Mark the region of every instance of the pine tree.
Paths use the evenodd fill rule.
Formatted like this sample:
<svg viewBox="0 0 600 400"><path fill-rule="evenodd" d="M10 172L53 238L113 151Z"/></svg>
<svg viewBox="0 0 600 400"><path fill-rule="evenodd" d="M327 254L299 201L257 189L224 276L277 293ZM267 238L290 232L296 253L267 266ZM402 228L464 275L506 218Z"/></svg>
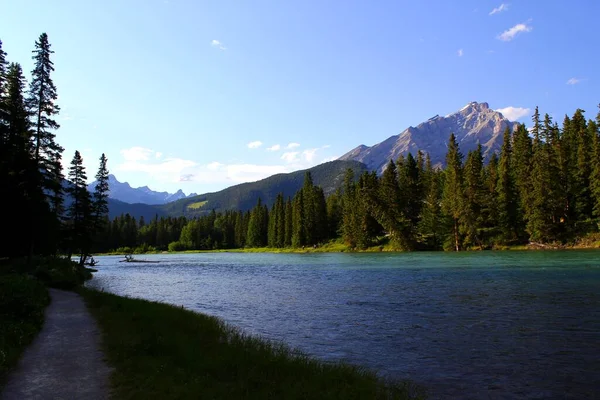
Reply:
<svg viewBox="0 0 600 400"><path fill-rule="evenodd" d="M366 192L364 199L370 200L370 211L387 232L391 240L395 245L407 250L414 247L414 232L410 224L410 221L405 215L406 206L400 190L397 170L394 161L390 160L381 177L380 181L378 198ZM402 189L409 190L407 187Z"/></svg>
<svg viewBox="0 0 600 400"><path fill-rule="evenodd" d="M94 226L97 231L102 229L104 222L109 210L108 208L109 184L109 173L107 167L107 159L104 153L100 156L100 163L98 171L95 177L97 183L93 195L93 201L92 206L93 210ZM143 220L139 221L141 225Z"/></svg>
<svg viewBox="0 0 600 400"><path fill-rule="evenodd" d="M67 190L73 200L67 211L67 217L69 221L70 229L71 251L79 251L80 255L80 264L83 265L91 244L90 228L92 212L91 198L86 185L87 178L83 161L79 152L76 150L68 174L70 185Z"/></svg>
<svg viewBox="0 0 600 400"><path fill-rule="evenodd" d="M32 79L29 90L29 96L27 100L28 107L32 114L33 136L33 150L35 159L44 175L43 185L44 189L51 193L50 202L54 211L59 215L61 213L63 200L62 193L62 173L61 160L64 149L55 142L55 132L60 125L52 118L59 113L60 109L55 103L58 98L56 88L51 77L54 67L50 57L54 53L51 49L47 34L43 33L36 42L32 57L35 63L32 73Z"/></svg>
<svg viewBox="0 0 600 400"><path fill-rule="evenodd" d="M427 153L423 177L425 196L423 205L421 209L421 215L419 220L418 231L420 237L420 241L429 249L438 249L441 245L440 240L441 228L440 230L441 210L440 198L441 196L440 174L433 169L429 155Z"/></svg>
<svg viewBox="0 0 600 400"><path fill-rule="evenodd" d="M305 238L306 229L305 224L306 222L304 204L304 190L302 187L296 194L293 201L292 208L292 234L291 241L292 247L298 248L306 246L306 236Z"/></svg>
<svg viewBox="0 0 600 400"><path fill-rule="evenodd" d="M517 192L518 199L517 201L518 207L516 223L517 223L516 231L519 237L523 239L525 230L526 220L531 211L531 195L532 189L531 174L532 142L527 129L524 124L519 124L513 134L513 151L511 159L511 166L514 176L514 181Z"/></svg>
<svg viewBox="0 0 600 400"><path fill-rule="evenodd" d="M32 255L36 243L51 243L52 235L43 242L37 239L47 235L48 219L46 213L47 209L40 184L40 175L30 153L29 139L30 129L26 107L23 94L25 83L20 64L11 63L6 74L4 90L1 106L2 114L2 142L0 148L0 184L5 194L1 198L3 209L20 216L19 224L15 225L5 244L9 255Z"/></svg>
<svg viewBox="0 0 600 400"><path fill-rule="evenodd" d="M517 240L518 236L516 230L518 223L518 211L517 190L515 187L514 176L511 168L513 156L511 142L511 131L507 128L504 133L504 137L498 164L498 177L496 189L496 193L497 197L496 202L498 209L497 216L498 228L502 242L507 243L511 243Z"/></svg>
<svg viewBox="0 0 600 400"><path fill-rule="evenodd" d="M482 212L485 194L483 175L483 158L481 146L479 143L475 150L469 152L465 163L464 170L465 196L464 197L465 202L464 213L462 223L465 236L465 245L483 246L480 232L483 227Z"/></svg>
<svg viewBox="0 0 600 400"><path fill-rule="evenodd" d="M289 196L285 204L285 208L284 229L285 233L284 234L284 247L288 247L292 246L293 228L293 212L292 201Z"/></svg>
<svg viewBox="0 0 600 400"><path fill-rule="evenodd" d="M451 239L452 247L457 251L461 250L462 242L460 235L460 227L459 223L463 215L464 206L463 191L463 173L462 160L463 156L460 152L459 147L454 134L452 133L449 138L447 155L446 156L446 163L445 178L441 205L443 213L450 219L451 231Z"/></svg>
<svg viewBox="0 0 600 400"><path fill-rule="evenodd" d="M591 129L595 128L592 138L593 150L593 167L592 174L590 178L590 188L594 205L593 211L594 215L597 219L598 228L600 229L600 103L598 106L599 110L596 118L596 122L590 122L589 126Z"/></svg>
<svg viewBox="0 0 600 400"><path fill-rule="evenodd" d="M6 60L6 52L3 51L2 45L2 41L0 39L0 148L4 148L6 141L6 136L8 132L8 122L9 114L6 113L5 106L6 78L7 74L8 63Z"/></svg>
<svg viewBox="0 0 600 400"><path fill-rule="evenodd" d="M493 153L487 165L484 169L484 177L482 180L484 181L485 191L484 203L482 209L482 216L486 233L486 241L491 242L493 237L497 236L498 232L498 215L497 194L498 172L498 158L495 152Z"/></svg>

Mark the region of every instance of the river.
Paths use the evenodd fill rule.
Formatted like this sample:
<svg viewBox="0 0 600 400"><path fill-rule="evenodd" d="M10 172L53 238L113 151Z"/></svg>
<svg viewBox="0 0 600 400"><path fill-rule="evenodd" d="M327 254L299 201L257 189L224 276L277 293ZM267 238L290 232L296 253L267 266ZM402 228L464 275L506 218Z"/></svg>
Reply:
<svg viewBox="0 0 600 400"><path fill-rule="evenodd" d="M99 270L87 285L117 294L171 303L218 317L248 333L285 343L326 361L342 360L370 368L385 376L410 379L427 387L430 398L499 399L600 399L600 252L596 251L498 252L446 253L441 252L333 254L216 253L138 256L161 263L119 263L122 257L111 256L97 257Z"/></svg>

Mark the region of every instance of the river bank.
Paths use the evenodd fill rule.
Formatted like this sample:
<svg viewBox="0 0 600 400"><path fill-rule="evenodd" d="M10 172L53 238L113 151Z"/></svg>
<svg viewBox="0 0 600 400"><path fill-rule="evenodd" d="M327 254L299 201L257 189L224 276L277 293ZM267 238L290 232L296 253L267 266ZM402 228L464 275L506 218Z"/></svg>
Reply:
<svg viewBox="0 0 600 400"><path fill-rule="evenodd" d="M422 390L407 382L384 381L376 375L361 368L343 364L329 364L314 360L281 344L274 344L255 337L245 335L217 318L190 311L179 307L150 301L128 298L84 288L81 292L89 309L98 321L103 337L103 349L114 371L110 379L116 398L196 398L200 394L206 398L222 399L237 398L257 399L272 398L301 399L309 398L330 399L424 399Z"/></svg>

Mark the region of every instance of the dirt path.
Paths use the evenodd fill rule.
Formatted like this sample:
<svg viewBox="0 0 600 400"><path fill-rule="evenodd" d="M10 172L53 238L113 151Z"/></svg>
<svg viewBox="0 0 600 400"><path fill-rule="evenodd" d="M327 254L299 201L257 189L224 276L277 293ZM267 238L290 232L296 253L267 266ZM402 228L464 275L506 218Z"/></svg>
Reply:
<svg viewBox="0 0 600 400"><path fill-rule="evenodd" d="M111 371L103 360L103 355L100 349L100 332L95 321L88 311L82 298L75 293L50 289L51 303L45 313L45 323L41 332L28 349L24 353L16 368L9 376L5 389L0 395L1 400L41 399L107 399L109 395L109 375Z"/></svg>

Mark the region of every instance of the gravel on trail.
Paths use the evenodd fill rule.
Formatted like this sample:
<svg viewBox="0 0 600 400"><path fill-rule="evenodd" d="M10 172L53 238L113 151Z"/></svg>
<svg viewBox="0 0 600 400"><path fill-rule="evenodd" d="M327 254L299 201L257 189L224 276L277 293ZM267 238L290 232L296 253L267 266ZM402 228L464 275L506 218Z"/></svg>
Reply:
<svg viewBox="0 0 600 400"><path fill-rule="evenodd" d="M45 311L45 322L42 330L23 354L17 366L9 375L4 389L0 395L0 400L47 399L84 399L88 400L105 399L110 398L109 379L111 370L105 362L103 353L100 348L101 334L96 322L87 309L81 296L73 292L50 289L51 303Z"/></svg>

